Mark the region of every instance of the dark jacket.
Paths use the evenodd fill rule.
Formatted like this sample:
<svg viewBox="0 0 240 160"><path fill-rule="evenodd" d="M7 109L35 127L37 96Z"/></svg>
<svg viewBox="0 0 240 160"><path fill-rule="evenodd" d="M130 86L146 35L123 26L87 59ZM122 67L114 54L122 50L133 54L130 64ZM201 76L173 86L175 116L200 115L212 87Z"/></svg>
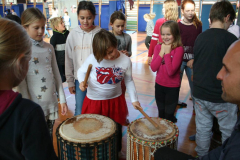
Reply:
<svg viewBox="0 0 240 160"><path fill-rule="evenodd" d="M56 58L58 66L59 65L65 65L65 45L69 32L70 31L66 30L62 33L58 32L54 30L53 31L53 35L50 40L50 44L52 44L55 50Z"/></svg>
<svg viewBox="0 0 240 160"><path fill-rule="evenodd" d="M193 51L194 55L193 72L193 93L192 91L193 96L199 99L207 101L214 103L227 103L221 98L222 90L221 81L216 78L217 74L221 70L222 66L222 60L231 44L237 40L236 36L223 29L217 28L211 28L198 35L194 45L194 49Z"/></svg>
<svg viewBox="0 0 240 160"><path fill-rule="evenodd" d="M0 160L26 160L24 159L32 160L57 160L56 154L55 154L49 132L46 124L44 114L40 106L33 102L29 100L22 98L20 93L14 100L11 104L0 116Z"/></svg>
<svg viewBox="0 0 240 160"><path fill-rule="evenodd" d="M222 146L215 149L209 152L209 154L201 158L201 160L239 160L240 158L240 117L239 115L238 120L231 135L228 139L226 139Z"/></svg>

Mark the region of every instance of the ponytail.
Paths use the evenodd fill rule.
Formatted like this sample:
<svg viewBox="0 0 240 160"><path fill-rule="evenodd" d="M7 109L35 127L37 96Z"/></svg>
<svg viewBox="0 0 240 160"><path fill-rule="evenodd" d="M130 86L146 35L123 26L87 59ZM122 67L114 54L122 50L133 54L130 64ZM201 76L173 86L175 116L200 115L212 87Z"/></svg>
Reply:
<svg viewBox="0 0 240 160"><path fill-rule="evenodd" d="M196 28L200 26L202 26L202 22L200 21L196 15L196 12L193 17L193 24Z"/></svg>

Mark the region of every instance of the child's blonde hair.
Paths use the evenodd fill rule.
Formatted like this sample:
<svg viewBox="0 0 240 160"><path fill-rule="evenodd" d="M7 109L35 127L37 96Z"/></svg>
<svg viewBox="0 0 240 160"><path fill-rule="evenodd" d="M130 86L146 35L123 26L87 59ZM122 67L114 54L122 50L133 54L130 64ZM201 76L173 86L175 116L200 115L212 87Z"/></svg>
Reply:
<svg viewBox="0 0 240 160"><path fill-rule="evenodd" d="M156 15L155 13L148 13L150 14L145 14L143 17L145 21L148 21L154 19Z"/></svg>
<svg viewBox="0 0 240 160"><path fill-rule="evenodd" d="M166 0L164 3L165 12L164 17L167 21L168 20L177 21L178 19L178 5L176 1L174 0Z"/></svg>
<svg viewBox="0 0 240 160"><path fill-rule="evenodd" d="M31 55L31 48L32 44L28 35L23 27L15 22L7 19L1 18L0 21L0 70L7 73L13 73L13 74L18 80L22 80L24 78L22 74L23 73L23 69L21 64L19 64L18 58L24 54L23 59L21 60L25 60L30 59Z"/></svg>
<svg viewBox="0 0 240 160"><path fill-rule="evenodd" d="M44 19L46 22L46 19L43 13L37 8L30 8L26 9L22 14L21 19L22 24L24 27L28 27L31 24L39 20Z"/></svg>
<svg viewBox="0 0 240 160"><path fill-rule="evenodd" d="M50 24L52 29L55 30L56 30L56 28L58 25L59 24L63 21L61 17L56 17L51 19L50 20Z"/></svg>
<svg viewBox="0 0 240 160"><path fill-rule="evenodd" d="M180 46L182 46L181 36L178 24L176 23L178 22L172 21L166 21L165 24L164 22L160 28L160 32L162 35L162 28L164 27L168 28L166 27L170 28L170 31L173 36L174 40L172 44L172 49L174 49Z"/></svg>
<svg viewBox="0 0 240 160"><path fill-rule="evenodd" d="M117 40L116 38L113 34L106 30L105 29L101 29L94 37L92 45L93 49L93 53L97 61L98 62L100 63L104 58L107 54L107 50L111 47L117 47Z"/></svg>

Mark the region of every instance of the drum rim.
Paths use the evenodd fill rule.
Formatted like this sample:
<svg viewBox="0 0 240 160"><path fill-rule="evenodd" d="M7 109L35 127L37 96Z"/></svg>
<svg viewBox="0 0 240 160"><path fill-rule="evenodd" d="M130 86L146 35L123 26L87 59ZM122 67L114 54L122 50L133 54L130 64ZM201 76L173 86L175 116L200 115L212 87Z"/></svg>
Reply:
<svg viewBox="0 0 240 160"><path fill-rule="evenodd" d="M151 146L152 145L167 145L173 143L178 139L179 133L178 126L177 128L176 124L166 119L161 118L157 117L149 117L153 119L154 118L163 120L168 122L172 124L173 125L175 130L176 130L175 135L173 135L170 139L162 141L155 141L157 140L151 141L150 140L148 141L141 138L136 137L131 131L130 128L131 125L137 121L140 121L142 119L147 119L144 117L142 118L140 118L133 121L128 125L127 132L129 134L128 136L134 141L140 144Z"/></svg>
<svg viewBox="0 0 240 160"><path fill-rule="evenodd" d="M82 114L80 115L77 115L67 119L60 124L57 129L58 129L58 134L60 138L64 140L72 143L79 144L79 143L84 145L85 144L93 144L94 146L94 143L102 143L102 141L107 142L112 141L110 140L112 136L113 138L114 136L117 132L116 123L110 118L106 116L97 114ZM83 142L77 139L73 139L73 138L70 140L66 138L66 135L63 135L61 128L67 121L75 117L81 116L81 115L96 115L101 117L101 116L108 119L113 122L113 128L115 131L111 134L106 137L105 137L102 139L101 139L94 141Z"/></svg>

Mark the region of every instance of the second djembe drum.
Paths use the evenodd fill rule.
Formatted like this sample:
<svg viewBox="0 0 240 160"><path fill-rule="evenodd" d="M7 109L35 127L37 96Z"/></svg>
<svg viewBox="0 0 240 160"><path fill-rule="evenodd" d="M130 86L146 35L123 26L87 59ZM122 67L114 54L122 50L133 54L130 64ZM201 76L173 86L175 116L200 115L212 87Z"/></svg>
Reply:
<svg viewBox="0 0 240 160"><path fill-rule="evenodd" d="M169 147L173 149L177 149L178 136L179 132L178 127L172 122L164 119L158 118L152 118L152 120L156 122L158 124L159 128L159 129L155 128L148 120L144 118L140 118L132 122L131 123L128 127L127 144L127 160L154 160L154 153L158 148L163 147Z"/></svg>

